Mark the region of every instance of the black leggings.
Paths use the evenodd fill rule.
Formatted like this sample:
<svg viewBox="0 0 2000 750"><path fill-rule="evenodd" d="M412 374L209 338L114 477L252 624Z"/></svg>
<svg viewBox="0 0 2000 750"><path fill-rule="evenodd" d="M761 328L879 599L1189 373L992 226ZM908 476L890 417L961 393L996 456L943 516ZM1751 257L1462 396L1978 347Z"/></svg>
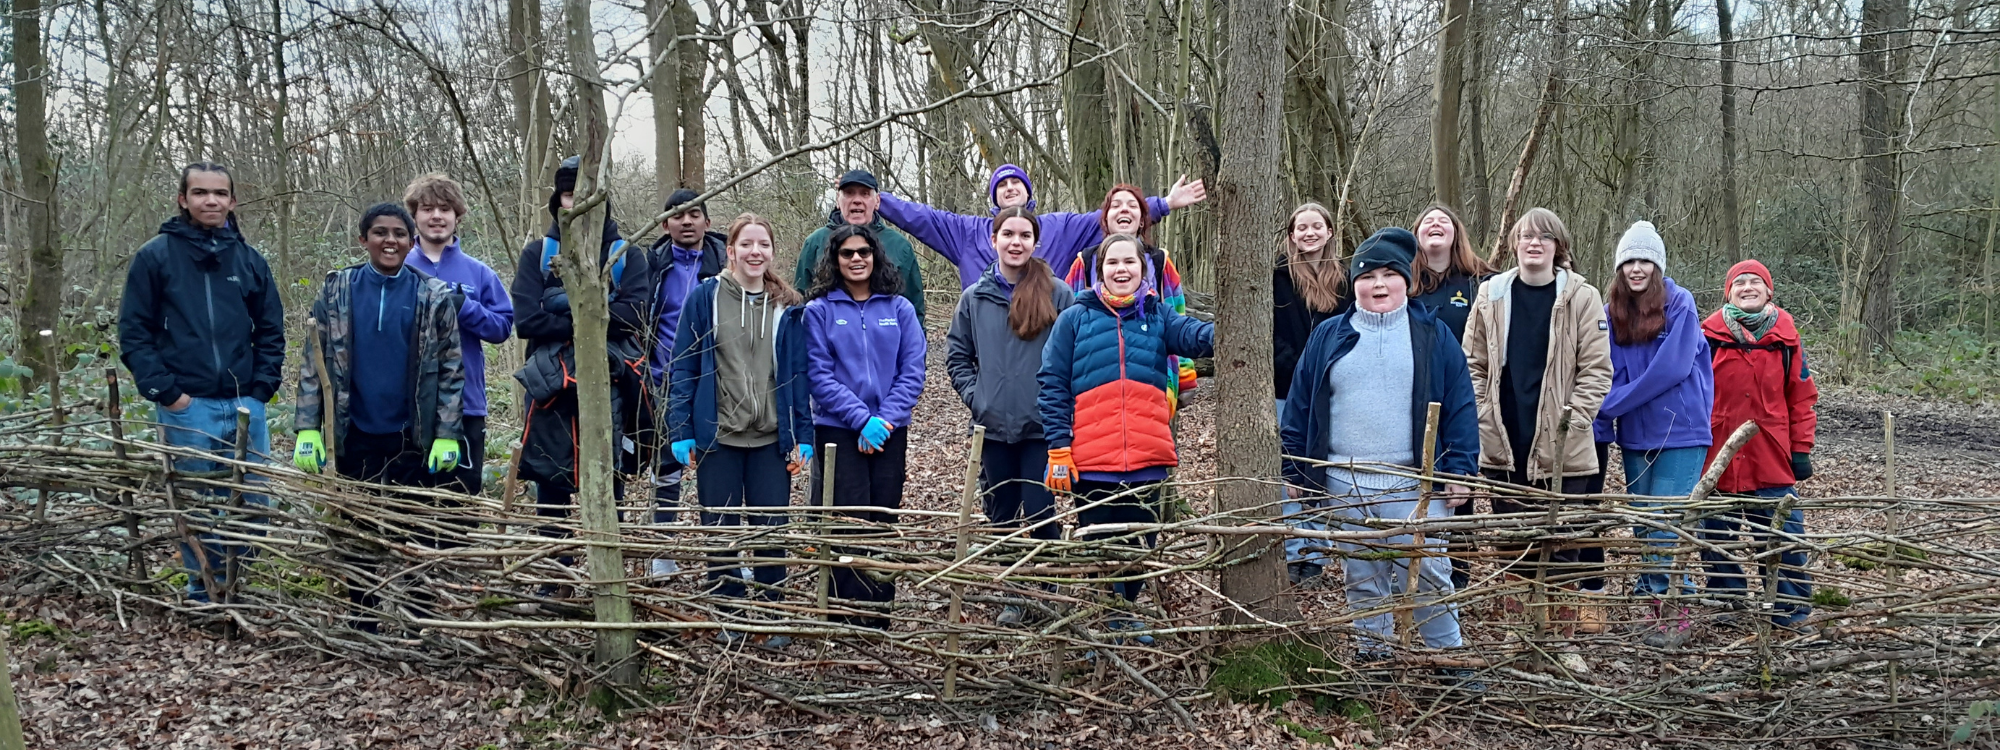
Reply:
<svg viewBox="0 0 2000 750"><path fill-rule="evenodd" d="M1158 522L1161 490L1159 483L1128 483L1078 480L1073 484L1078 508L1137 488L1136 492L1114 501L1078 512L1077 521L1079 528L1095 525L1125 523L1146 524ZM1129 602L1136 601L1143 586L1143 580L1112 583L1112 590ZM1103 539L1130 536L1125 533L1091 533L1080 536L1082 540ZM1146 532L1142 538L1146 550L1157 544L1157 532Z"/></svg>
<svg viewBox="0 0 2000 750"><path fill-rule="evenodd" d="M906 476L907 428L896 428L878 452L864 455L859 448L860 432L816 424L814 468L810 494L812 506L820 506L823 489L820 471L829 458L834 462L834 504L841 506L874 506L887 509L900 509ZM889 627L887 604L895 599L895 580L877 580L868 573L845 567L834 567L831 581L832 595L850 602L857 608L877 613L863 616L838 616L835 621L882 629ZM866 523L885 524L895 522L895 514L867 511L844 513ZM864 556L865 550L836 548L836 554ZM846 529L842 533L861 534L873 533L864 529ZM824 447L829 443L835 445L830 457Z"/></svg>
<svg viewBox="0 0 2000 750"><path fill-rule="evenodd" d="M1055 516L1054 496L1043 483L1047 462L1047 441L1033 437L1013 444L990 439L983 441L981 474L984 512L992 526L1018 528L1051 519ZM1061 526L1055 523L1047 523L1028 532L1029 539L1054 540L1060 538Z"/></svg>
<svg viewBox="0 0 2000 750"><path fill-rule="evenodd" d="M432 474L427 467L427 447L417 446L402 433L377 435L350 428L339 446L339 473L346 477L379 484L418 488L450 487L456 478L453 472ZM387 583L382 579L383 558L381 554L365 554L358 548L342 553L344 562L364 573L361 579L347 582L349 600L361 608L378 609L382 602L377 592ZM449 549L465 546L463 541L445 537L423 525L350 518L356 529L391 542L413 541L435 549ZM460 507L457 502L392 492L391 496L417 501L444 509ZM423 602L434 601L435 596L417 586L411 590L412 597ZM441 523L470 529L472 522L462 519L441 519ZM395 513L408 513L403 509L391 509Z"/></svg>
<svg viewBox="0 0 2000 750"><path fill-rule="evenodd" d="M1601 575L1606 568L1604 547L1597 545L1565 545L1550 551L1548 568L1544 571L1539 563L1540 545L1516 543L1495 545L1496 550L1514 553L1520 556L1520 562L1504 563L1508 572L1527 577L1542 577L1576 583L1578 587L1591 591L1602 591L1605 584ZM1598 444L1600 471L1592 475L1564 478L1560 492L1569 495L1602 493L1605 481L1603 467L1609 444ZM1547 512L1547 502L1497 495L1491 500L1494 513ZM1530 486L1549 491L1552 485L1550 480L1529 481L1525 472L1503 472L1489 469L1482 472L1486 478L1518 485ZM1573 578L1579 574L1593 574L1580 580Z"/></svg>

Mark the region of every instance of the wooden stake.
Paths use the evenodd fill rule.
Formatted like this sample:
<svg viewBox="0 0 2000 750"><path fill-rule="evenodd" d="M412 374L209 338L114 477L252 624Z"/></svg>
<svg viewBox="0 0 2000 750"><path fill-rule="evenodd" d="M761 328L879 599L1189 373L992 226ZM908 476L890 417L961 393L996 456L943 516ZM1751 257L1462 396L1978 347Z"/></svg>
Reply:
<svg viewBox="0 0 2000 750"><path fill-rule="evenodd" d="M1545 632L1549 620L1546 604L1550 600L1546 589L1548 568L1552 552L1552 543L1544 542L1540 547L1538 555L1539 563L1535 572L1532 606L1535 631L1538 636ZM1563 488L1567 448L1574 408L1565 404L1561 413L1550 490L1561 495ZM1562 502L1561 498L1548 498L1549 506L1545 523L1552 532L1555 528Z"/></svg>
<svg viewBox="0 0 2000 750"><path fill-rule="evenodd" d="M337 455L334 392L335 384L331 381L323 350L320 345L321 341L320 322L313 318L308 318L307 342L308 352L315 375L321 385L321 434L326 453L326 463L324 470L326 474L337 474Z"/></svg>
<svg viewBox="0 0 2000 750"><path fill-rule="evenodd" d="M1406 570L1406 593L1412 600L1409 606L1399 606L1396 611L1396 625L1402 644L1408 647L1412 642L1414 628L1414 600L1421 583L1423 566L1429 555L1422 549L1425 542L1425 534L1419 527L1413 534L1412 550ZM1435 469L1435 448L1442 404L1434 401L1428 404L1421 462L1421 478L1419 482L1419 500L1412 521L1418 523L1428 518L1428 510L1431 499Z"/></svg>
<svg viewBox="0 0 2000 750"><path fill-rule="evenodd" d="M1885 557L1888 561L1887 572L1891 591L1900 590L1900 569L1901 545L1898 536L1902 519L1899 504L1896 500L1897 490L1895 436L1895 418L1892 412L1884 409L1883 416L1885 453L1884 492L1890 503L1886 521L1885 536L1889 539ZM1900 678L1899 661L1891 659L1888 664L1887 686L1891 713L1895 713L1894 708L1899 702L1899 686ZM1900 729L1901 719L1899 714L1894 723L1896 728ZM1897 621L1892 616L1887 623L1893 627Z"/></svg>
<svg viewBox="0 0 2000 750"><path fill-rule="evenodd" d="M242 464L248 457L248 430L250 411L247 407L237 406L236 410L233 458L236 462L231 469L232 484L241 486L245 479L245 474ZM224 578L218 601L222 603L233 603L235 591L239 584L240 576L240 550L242 545L225 542ZM229 522L237 517L237 511L243 508L244 498L242 491L232 486L229 497L229 508L218 523L218 528L226 528Z"/></svg>
<svg viewBox="0 0 2000 750"><path fill-rule="evenodd" d="M129 459L124 442L120 385L116 365L105 367L107 393L106 412L113 441L112 448L114 456L121 461ZM118 506L125 509L122 514L130 548L127 554L131 577L135 580L144 580L144 551L139 545L139 527L138 516L132 511L134 500L132 494L121 489L118 494Z"/></svg>
<svg viewBox="0 0 2000 750"><path fill-rule="evenodd" d="M11 681L11 671L6 632L4 628L0 628L0 750L26 750L18 702Z"/></svg>
<svg viewBox="0 0 2000 750"><path fill-rule="evenodd" d="M833 507L835 485L834 480L836 443L825 443L819 456L821 468L822 496L820 503L823 509L820 513L822 539L828 535L824 532L832 523L831 511L824 509ZM819 569L816 601L823 620L831 619L828 615L832 565L821 565ZM836 555L830 543L821 555L829 561L836 559Z"/></svg>
<svg viewBox="0 0 2000 750"><path fill-rule="evenodd" d="M970 441L956 536L955 562L964 560L969 552L969 536L972 511L980 493L978 481L983 457L983 443L986 430L984 426L975 426ZM947 652L957 654L959 646L957 628L961 621L964 587L962 583L951 583L947 625L951 629L947 637ZM954 655L946 668L943 695L946 700L955 698L959 660Z"/></svg>

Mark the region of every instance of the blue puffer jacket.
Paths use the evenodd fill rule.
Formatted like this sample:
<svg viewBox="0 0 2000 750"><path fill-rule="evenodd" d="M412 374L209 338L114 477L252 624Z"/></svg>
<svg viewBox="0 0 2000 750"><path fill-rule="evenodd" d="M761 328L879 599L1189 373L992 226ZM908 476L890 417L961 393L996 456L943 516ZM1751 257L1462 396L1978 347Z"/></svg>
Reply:
<svg viewBox="0 0 2000 750"><path fill-rule="evenodd" d="M1176 376L1171 356L1204 357L1213 355L1213 324L1175 313L1157 297L1143 295L1134 306L1114 312L1092 289L1077 293L1076 303L1060 314L1044 348L1038 402L1044 436L1051 448L1071 448L1075 465L1083 472L1120 473L1177 464L1167 393Z"/></svg>
<svg viewBox="0 0 2000 750"><path fill-rule="evenodd" d="M1429 402L1441 403L1435 467L1440 474L1475 475L1480 444L1478 413L1464 352L1448 327L1420 304L1408 307L1413 354L1412 455L1421 456ZM1329 454L1331 389L1330 372L1335 362L1352 350L1360 336L1349 322L1351 312L1324 321L1315 328L1294 373L1280 423L1283 455L1322 459ZM1283 469L1288 484L1324 493L1326 472L1303 462L1286 459ZM1342 415L1338 418L1391 418L1385 415Z"/></svg>
<svg viewBox="0 0 2000 750"><path fill-rule="evenodd" d="M714 304L720 280L710 277L690 292L680 313L674 340L669 396L668 432L671 441L695 439L697 450L710 450L715 446L717 415L717 373ZM779 317L774 344L775 401L778 406L778 445L782 453L789 455L797 444L812 439L808 375L808 354L803 305L786 308Z"/></svg>

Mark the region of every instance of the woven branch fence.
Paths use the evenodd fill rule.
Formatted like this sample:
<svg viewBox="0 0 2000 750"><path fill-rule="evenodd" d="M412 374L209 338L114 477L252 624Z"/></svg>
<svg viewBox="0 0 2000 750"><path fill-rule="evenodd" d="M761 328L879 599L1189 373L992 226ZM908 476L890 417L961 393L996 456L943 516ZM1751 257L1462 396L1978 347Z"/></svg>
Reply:
<svg viewBox="0 0 2000 750"><path fill-rule="evenodd" d="M1089 711L1161 713L1191 723L1189 704L1218 697L1358 700L1403 730L1442 718L1494 722L1555 734L1657 739L1719 746L1945 744L1954 734L1989 743L1995 730L1968 712L2000 691L2000 498L1795 498L1560 496L1460 477L1437 479L1541 505L1537 512L1339 523L1322 532L1211 510L1212 481L1171 483L1163 523L1076 529L1072 503L1060 502L1061 540L1037 540L1020 529L991 527L974 511L900 510L894 523L862 524L836 508L789 507L781 526L652 524L648 500L630 502L619 539L638 623L595 623L575 522L538 517L524 504L306 475L279 464L212 456L214 471L176 471L174 459L195 454L149 442L153 428L86 405L0 417L0 558L13 574L115 602L120 613L160 609L214 624L238 637L296 644L334 654L424 665L515 668L564 691L591 684L606 666L590 662L593 629L636 629L649 685L634 700L755 696L825 720L838 712L967 714L1059 706ZM1357 659L1356 620L1389 612L1408 634L1417 602L1407 594L1358 612L1343 602L1340 557L1412 560L1445 554L1470 562L1471 585L1438 601L1459 612L1465 646L1440 650L1400 635L1387 662ZM1303 615L1291 623L1261 620L1220 592L1218 571L1290 536L1331 557L1325 575L1294 593ZM1693 640L1671 650L1643 646L1648 600L1629 595L1637 574L1663 571L1696 587L1669 599L1694 615ZM1219 678L1247 642L1301 643L1318 655L1310 667L1249 689ZM888 630L841 624L841 615L872 614L827 593L828 572L841 566L898 586ZM1787 552L1806 552L1816 603L1806 629L1775 628L1767 614L1785 603L1769 570ZM789 574L781 586L736 599L708 593L704 567L732 568L781 560ZM1597 572L1541 563L1542 549L1605 547L1607 594L1585 600L1572 584ZM1774 533L1753 514L1740 535L1701 535L1701 519L1794 510L1804 514L1804 533ZM1744 564L1746 595L1724 601L1706 587L1701 552ZM223 575L202 577L211 602L190 600L181 549L199 549ZM1576 607L1604 606L1612 622L1604 634L1576 632ZM1128 614L1106 584L1142 580L1148 592ZM1008 603L1029 611L1025 627L994 624ZM678 560L681 573L647 576L652 559ZM1439 673L1470 669L1483 691ZM1664 542L1633 537L1641 527L1672 535ZM1135 615L1143 632L1107 627ZM782 560L738 554L781 549ZM1082 531L1121 536L1081 542Z"/></svg>

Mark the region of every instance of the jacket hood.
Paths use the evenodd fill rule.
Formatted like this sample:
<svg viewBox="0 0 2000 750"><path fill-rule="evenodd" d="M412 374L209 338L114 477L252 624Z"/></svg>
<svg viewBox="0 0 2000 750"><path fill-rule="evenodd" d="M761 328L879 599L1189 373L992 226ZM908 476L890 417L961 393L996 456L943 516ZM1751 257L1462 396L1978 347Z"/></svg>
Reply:
<svg viewBox="0 0 2000 750"><path fill-rule="evenodd" d="M198 258L208 258L216 255L216 248L211 247L211 242L217 240L225 242L245 242L237 227L232 213L230 221L223 226L212 230L197 226L185 218L178 216L166 220L158 229L158 234L182 240L193 250Z"/></svg>
<svg viewBox="0 0 2000 750"><path fill-rule="evenodd" d="M1495 275L1490 279L1492 283L1487 288L1487 294L1489 298L1497 300L1506 296L1512 283L1519 274L1519 268L1517 267ZM1566 269L1557 268L1555 274L1555 283L1557 287L1558 299L1570 291L1573 283L1587 283L1586 279L1579 273Z"/></svg>
<svg viewBox="0 0 2000 750"><path fill-rule="evenodd" d="M1777 307L1777 319L1772 328L1758 343L1765 343L1773 340L1795 347L1800 345L1800 337L1793 318L1789 312ZM1710 314L1703 322L1702 327L1705 334L1714 339L1724 341L1733 341L1733 335L1728 328L1723 311L1719 309Z"/></svg>
<svg viewBox="0 0 2000 750"><path fill-rule="evenodd" d="M999 183L1003 180L1010 177L1021 180L1028 192L1029 198L1024 205L1028 210L1033 211L1037 208L1034 196L1034 186L1025 169L1013 164L1004 164L994 170L989 179L987 190L988 199L994 213L999 211L996 194Z"/></svg>

